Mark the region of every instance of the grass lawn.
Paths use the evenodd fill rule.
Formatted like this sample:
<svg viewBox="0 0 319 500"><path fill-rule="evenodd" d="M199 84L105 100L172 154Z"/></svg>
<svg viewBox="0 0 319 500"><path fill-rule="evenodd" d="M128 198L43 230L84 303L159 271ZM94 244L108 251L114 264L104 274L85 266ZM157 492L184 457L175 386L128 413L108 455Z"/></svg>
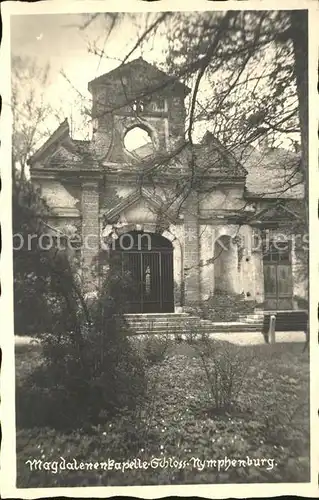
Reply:
<svg viewBox="0 0 319 500"><path fill-rule="evenodd" d="M221 483L275 482L309 482L309 353L302 353L303 344L295 343L235 347L243 350L250 359L243 385L236 404L226 412L217 412L207 389L207 379L197 352L190 344L183 342L170 346L164 359L151 365L148 370L149 391L147 400L134 417L124 414L113 421L67 433L45 428L17 428L18 487L38 487L61 486ZM25 460L37 458L46 461L61 461L61 456L67 461L104 462L109 459L120 462L138 457L152 465L145 469L137 467L127 470L95 470L33 471L25 464ZM17 384L21 384L25 376L41 359L41 348L37 346L18 346L16 352ZM199 462L195 460L220 460L227 459L269 459L254 466L221 466L220 470L210 462ZM176 464L151 460L152 458L177 460Z"/></svg>

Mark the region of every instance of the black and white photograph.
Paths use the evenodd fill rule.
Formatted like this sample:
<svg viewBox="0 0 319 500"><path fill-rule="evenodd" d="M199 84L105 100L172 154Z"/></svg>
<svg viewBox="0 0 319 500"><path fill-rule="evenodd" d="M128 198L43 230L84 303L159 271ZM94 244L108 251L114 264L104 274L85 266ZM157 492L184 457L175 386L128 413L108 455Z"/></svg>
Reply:
<svg viewBox="0 0 319 500"><path fill-rule="evenodd" d="M3 102L1 175L3 188L1 203L3 245L1 264L3 357L1 385L3 426L2 477L4 498L43 498L54 495L101 496L128 494L146 499L177 494L220 498L293 494L316 496L318 489L313 427L316 416L314 373L318 343L317 304L318 265L312 262L316 237L318 144L309 123L318 102L311 100L318 47L314 38L319 13L312 1L280 5L269 2L208 2L176 7L158 2L48 2L5 2L1 68L9 86L2 94Z"/></svg>

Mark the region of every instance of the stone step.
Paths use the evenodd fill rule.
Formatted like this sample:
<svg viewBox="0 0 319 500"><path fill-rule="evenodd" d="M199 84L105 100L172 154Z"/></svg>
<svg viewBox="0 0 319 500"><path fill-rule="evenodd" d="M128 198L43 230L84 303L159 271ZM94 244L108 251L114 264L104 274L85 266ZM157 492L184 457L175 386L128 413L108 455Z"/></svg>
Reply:
<svg viewBox="0 0 319 500"><path fill-rule="evenodd" d="M177 319L164 319L160 318L151 320L152 319L147 319L138 318L134 319L126 319L126 321L130 324L142 323L149 324L169 323L172 324L181 323L179 322L186 323L194 322L197 320L191 319L187 319L181 318Z"/></svg>
<svg viewBox="0 0 319 500"><path fill-rule="evenodd" d="M154 330L163 329L179 329L188 330L187 326L180 324L172 325L174 324L168 324L150 325L145 323L142 323L138 324L134 324L128 325L132 328L141 330L142 329L146 328Z"/></svg>
<svg viewBox="0 0 319 500"><path fill-rule="evenodd" d="M239 317L252 318L262 318L265 316L262 314L251 314L243 315L245 314L240 314Z"/></svg>
<svg viewBox="0 0 319 500"><path fill-rule="evenodd" d="M265 316L262 314L245 314L247 315L240 314L240 316L255 318L262 318Z"/></svg>
<svg viewBox="0 0 319 500"><path fill-rule="evenodd" d="M162 314L154 313L148 314L129 314L125 315L128 324L133 334L145 334L152 333L157 335L166 334L179 335L227 332L238 332L261 331L263 322L259 315L255 314L244 316L237 321L212 322L211 320L203 320L196 316L190 316L186 313L166 313Z"/></svg>
<svg viewBox="0 0 319 500"><path fill-rule="evenodd" d="M238 319L241 320L261 321L263 321L264 317L262 314L262 316L252 315L239 315Z"/></svg>
<svg viewBox="0 0 319 500"><path fill-rule="evenodd" d="M146 325L145 325L138 327L132 326L130 327L132 331L139 332L144 332L146 331L150 333L153 332L155 333L160 332L165 332L165 333L169 332L173 333L177 332L190 333L197 331L199 329L189 330L187 329L182 326L176 327L169 326L165 327L166 326L162 326L155 328L150 328Z"/></svg>
<svg viewBox="0 0 319 500"><path fill-rule="evenodd" d="M179 336L177 337L183 336L183 335L187 337L187 335L183 330L179 331L169 330L159 330L153 331L143 330L139 331L133 330L132 331L131 335L133 336L138 335L136 336L143 335L148 335L161 336L166 337L167 335L170 336ZM201 334L203 333L202 331Z"/></svg>
<svg viewBox="0 0 319 500"><path fill-rule="evenodd" d="M168 333L193 333L197 332L200 327L198 325L197 328L192 329L188 329L183 326L184 325L176 326L169 325L167 326L160 326L153 328L146 325L135 326L131 325L130 328L133 331L141 333L145 332L152 333L150 332L157 333L161 332Z"/></svg>
<svg viewBox="0 0 319 500"><path fill-rule="evenodd" d="M200 319L195 319L197 320L183 320L175 321L177 320L172 321L158 320L157 321L141 320L127 321L128 324L133 325L143 324L162 325L166 324L175 325L181 324L186 325L190 325L197 324L199 320Z"/></svg>
<svg viewBox="0 0 319 500"><path fill-rule="evenodd" d="M149 322L164 321L174 322L175 321L186 321L198 319L200 318L196 316L188 316L188 315L176 317L167 317L163 315L164 316L152 317L145 317L141 316L131 317L125 316L126 320L130 322L141 321Z"/></svg>
<svg viewBox="0 0 319 500"><path fill-rule="evenodd" d="M241 323L233 322L231 324L227 323L220 325L213 324L209 327L201 327L201 332L206 333L233 332L261 332L262 329L260 325L250 325Z"/></svg>
<svg viewBox="0 0 319 500"><path fill-rule="evenodd" d="M185 318L189 317L189 314L185 313L128 313L124 315L128 319L132 318L136 318L140 317L144 319L145 318L151 318L149 319L156 318L164 317L167 318L178 318L182 317Z"/></svg>
<svg viewBox="0 0 319 500"><path fill-rule="evenodd" d="M177 327L170 326L170 325L166 327L148 328L147 325L142 325L138 327L131 326L131 329L134 334L145 334L149 333L158 334L197 334L210 333L233 332L252 332L261 331L261 325L250 324L246 324L235 322L227 322L223 323L214 323L203 325L198 325L197 328L189 330L182 325Z"/></svg>
<svg viewBox="0 0 319 500"><path fill-rule="evenodd" d="M259 319L241 318L238 318L238 322L250 324L262 324L263 322L263 320Z"/></svg>
<svg viewBox="0 0 319 500"><path fill-rule="evenodd" d="M262 324L258 324L238 322L212 322L210 323L207 321L203 324L202 320L200 328L206 332L206 333L211 332L234 332L257 331L261 331Z"/></svg>
<svg viewBox="0 0 319 500"><path fill-rule="evenodd" d="M148 333L159 334L182 334L198 330L199 324L199 318L194 316L190 316L186 313L166 313L162 314L156 313L151 313L147 314L129 314L125 315L128 324L134 334L144 334Z"/></svg>
<svg viewBox="0 0 319 500"><path fill-rule="evenodd" d="M262 321L252 320L240 319L235 320L237 321L228 321L222 322L226 325L228 325L232 326L236 324L238 324L250 326L260 326L264 323ZM214 322L209 321L209 322L203 324L208 326L217 324ZM217 322L218 326L220 323L221 322Z"/></svg>
<svg viewBox="0 0 319 500"><path fill-rule="evenodd" d="M181 316L174 316L168 317L164 315L151 317L147 316L139 315L126 315L125 318L129 324L143 323L144 324L160 324L165 323L169 324L184 323L182 324L189 323L194 323L198 322L199 318L197 317L192 317L187 315Z"/></svg>
<svg viewBox="0 0 319 500"><path fill-rule="evenodd" d="M265 315L262 313L251 313L249 314L241 314L238 316L249 317L262 317Z"/></svg>
<svg viewBox="0 0 319 500"><path fill-rule="evenodd" d="M256 332L261 333L261 328L254 327L243 325L239 325L230 329L224 328L199 329L195 332L192 333L192 335L196 335L226 333L250 333ZM165 336L169 335L184 336L186 338L191 334L182 329L177 331L173 330L162 330L150 331L146 329L140 331L132 329L130 334L134 336L137 335L147 335L149 334L159 336Z"/></svg>
<svg viewBox="0 0 319 500"><path fill-rule="evenodd" d="M184 329L182 330L187 331L196 330L199 326L199 322L195 325L175 324L168 324L164 323L158 324L138 323L136 324L128 324L129 327L132 328L140 330L146 328L150 330L167 329Z"/></svg>

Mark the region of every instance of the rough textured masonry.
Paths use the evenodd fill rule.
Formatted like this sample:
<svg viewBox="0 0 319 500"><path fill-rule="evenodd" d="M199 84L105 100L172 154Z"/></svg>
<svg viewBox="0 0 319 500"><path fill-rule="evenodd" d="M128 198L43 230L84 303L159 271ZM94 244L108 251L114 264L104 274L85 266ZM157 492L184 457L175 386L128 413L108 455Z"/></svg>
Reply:
<svg viewBox="0 0 319 500"><path fill-rule="evenodd" d="M110 246L121 254L123 262L134 278L136 287L132 300L131 312L179 312L218 293L242 293L247 300L254 300L267 310L297 310L306 296L307 278L302 240L294 238L295 226L303 215L303 184L289 188L289 173L298 165L299 155L283 149L249 148L230 152L207 131L200 144L185 144L185 98L190 92L186 86L140 58L93 80L88 86L92 96L93 135L91 141L78 141L70 137L68 122L63 122L50 138L30 160L31 177L34 183L38 184L52 209L51 232L58 234L78 234L83 242L79 251L84 282L87 289L94 289L101 273L93 272L95 262L103 261L102 272L107 261L103 256ZM128 133L146 135L147 141L130 150L126 146ZM136 234L150 234L153 249L136 248ZM131 234L134 245L123 250L115 245L123 234ZM288 244L276 249L272 243L279 233L287 236ZM270 241L267 252L257 241Z"/></svg>

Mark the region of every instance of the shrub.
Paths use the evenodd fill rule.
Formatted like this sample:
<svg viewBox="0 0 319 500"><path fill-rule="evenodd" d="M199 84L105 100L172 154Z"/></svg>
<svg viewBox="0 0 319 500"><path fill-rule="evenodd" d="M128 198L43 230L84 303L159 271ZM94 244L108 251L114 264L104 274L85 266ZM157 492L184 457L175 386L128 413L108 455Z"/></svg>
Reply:
<svg viewBox="0 0 319 500"><path fill-rule="evenodd" d="M37 239L29 240L29 236L42 235L45 231L45 221L49 213L49 209L45 202L40 197L38 190L28 181L13 174L12 197L13 256L14 290L14 318L15 334L22 335L31 335L47 328L50 318L50 311L46 299L48 291L48 269L45 263L50 253L38 247Z"/></svg>
<svg viewBox="0 0 319 500"><path fill-rule="evenodd" d="M256 303L254 300L246 300L244 294L231 294L221 291L216 291L208 300L203 303L202 308L202 314L204 318L213 321L236 321L241 314L243 315L253 313Z"/></svg>
<svg viewBox="0 0 319 500"><path fill-rule="evenodd" d="M204 378L209 399L213 403L212 410L217 411L229 411L235 404L239 396L251 365L253 357L250 350L249 353L242 347L231 344L231 343L212 340L204 336L201 345L196 347L204 374Z"/></svg>
<svg viewBox="0 0 319 500"><path fill-rule="evenodd" d="M169 339L167 335L163 336L157 336L147 335L141 341L140 346L141 352L147 363L151 365L162 362L165 359L170 343Z"/></svg>
<svg viewBox="0 0 319 500"><path fill-rule="evenodd" d="M253 300L247 300L244 293L240 294L231 294L217 289L214 294L200 304L196 303L190 306L185 307L185 311L191 315L199 316L199 317L213 321L234 321L238 320L239 316L253 313L255 308L263 307L263 304L260 304Z"/></svg>
<svg viewBox="0 0 319 500"><path fill-rule="evenodd" d="M24 418L24 426L31 425L45 425L62 428L69 428L86 423L96 424L102 418L108 418L124 408L134 408L143 397L146 385L143 360L136 349L131 345L127 337L128 328L123 318L121 296L125 295L125 283L118 274L114 273L108 276L98 296L88 309L81 293L72 277L64 270L63 278L57 286L56 292L65 299L61 318L54 331L42 335L42 345L44 362L29 376L19 394L22 399L17 405L20 420ZM37 406L37 415L26 423L26 417L32 416L31 398Z"/></svg>

